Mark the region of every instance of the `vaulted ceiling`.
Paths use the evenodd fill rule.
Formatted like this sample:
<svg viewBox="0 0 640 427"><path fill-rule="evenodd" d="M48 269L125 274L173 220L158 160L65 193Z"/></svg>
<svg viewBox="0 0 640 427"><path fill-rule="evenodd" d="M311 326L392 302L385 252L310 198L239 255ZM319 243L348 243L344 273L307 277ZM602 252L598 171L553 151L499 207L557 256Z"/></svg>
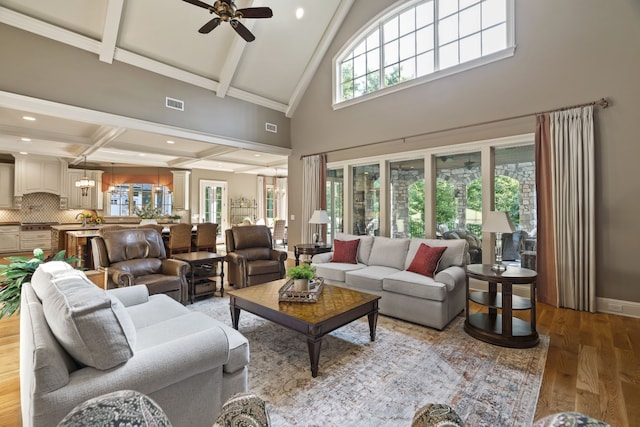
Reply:
<svg viewBox="0 0 640 427"><path fill-rule="evenodd" d="M95 60L105 63L122 62L212 91L220 98L230 97L253 103L292 116L318 65L354 0L236 0L237 8L270 7L274 17L267 19L246 19L240 20L257 38L248 44L225 22L208 34L200 34L197 30L214 17L207 10L181 0L55 0L0 0L0 22L95 54ZM209 169L270 175L281 174L286 168L288 149L266 149L263 144L242 144L209 135L173 133L161 126L150 128L126 122L117 126L100 122L100 115L90 121L76 115L73 110L49 112L40 105L36 115L27 105L13 105L10 100L0 100L0 152L13 153L20 151L43 155L63 155L77 164L85 154L88 161L97 164L124 164ZM24 115L36 117L36 121L25 122ZM295 15L299 8L305 13L300 17Z"/></svg>

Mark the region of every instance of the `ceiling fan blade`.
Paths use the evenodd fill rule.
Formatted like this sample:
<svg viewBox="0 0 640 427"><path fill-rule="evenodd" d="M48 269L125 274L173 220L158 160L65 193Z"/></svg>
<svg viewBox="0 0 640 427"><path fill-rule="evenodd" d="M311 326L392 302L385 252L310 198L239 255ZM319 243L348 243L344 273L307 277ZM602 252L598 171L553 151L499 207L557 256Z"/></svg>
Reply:
<svg viewBox="0 0 640 427"><path fill-rule="evenodd" d="M184 1L191 4L210 10L212 6L209 5L201 1L197 0L182 0Z"/></svg>
<svg viewBox="0 0 640 427"><path fill-rule="evenodd" d="M243 18L271 18L273 15L272 10L268 7L254 7L250 8L238 9L235 14L241 13Z"/></svg>
<svg viewBox="0 0 640 427"><path fill-rule="evenodd" d="M221 18L217 17L204 24L198 31L203 34L207 34L209 33L219 25L221 21Z"/></svg>
<svg viewBox="0 0 640 427"><path fill-rule="evenodd" d="M255 36L241 23L235 19L234 19L229 22L234 29L245 41L250 42L254 41L255 40Z"/></svg>

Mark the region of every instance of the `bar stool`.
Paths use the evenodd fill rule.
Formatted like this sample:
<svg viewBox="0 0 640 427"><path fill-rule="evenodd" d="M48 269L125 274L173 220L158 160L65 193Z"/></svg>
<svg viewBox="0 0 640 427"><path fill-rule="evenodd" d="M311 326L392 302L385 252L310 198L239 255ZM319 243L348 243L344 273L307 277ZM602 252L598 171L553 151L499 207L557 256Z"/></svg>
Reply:
<svg viewBox="0 0 640 427"><path fill-rule="evenodd" d="M191 240L192 228L191 224L184 223L170 226L169 237L167 244L168 256L171 257L175 253L191 252Z"/></svg>

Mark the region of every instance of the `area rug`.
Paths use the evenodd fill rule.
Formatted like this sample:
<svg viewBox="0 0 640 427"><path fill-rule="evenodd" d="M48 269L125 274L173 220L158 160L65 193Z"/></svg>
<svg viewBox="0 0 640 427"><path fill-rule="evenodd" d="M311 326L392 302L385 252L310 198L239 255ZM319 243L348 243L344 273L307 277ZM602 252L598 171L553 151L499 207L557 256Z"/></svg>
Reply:
<svg viewBox="0 0 640 427"><path fill-rule="evenodd" d="M384 316L379 316L375 342L370 342L366 317L340 328L323 338L321 350L318 377L311 376L306 340L302 335L246 312L241 311L239 329L250 342L249 391L256 394L266 401L273 426L410 426L414 413L426 403L444 403L454 408L468 426L526 426L532 424L549 343L548 337L542 336L539 346L529 349L510 349L488 344L468 336L463 329L464 317L457 317L443 332ZM228 297L203 300L187 306L231 325Z"/></svg>

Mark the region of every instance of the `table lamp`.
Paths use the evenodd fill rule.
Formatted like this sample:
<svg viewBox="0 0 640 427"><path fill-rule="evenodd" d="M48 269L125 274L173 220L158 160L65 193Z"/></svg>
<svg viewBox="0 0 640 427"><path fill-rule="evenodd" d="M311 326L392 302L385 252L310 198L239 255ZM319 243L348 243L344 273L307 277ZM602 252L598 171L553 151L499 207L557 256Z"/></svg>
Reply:
<svg viewBox="0 0 640 427"><path fill-rule="evenodd" d="M316 224L318 233L317 231L315 238L315 245L318 246L323 242L320 239L320 226L324 224L329 224L330 220L326 210L315 210L312 216L309 221L310 224Z"/></svg>
<svg viewBox="0 0 640 427"><path fill-rule="evenodd" d="M482 231L485 232L495 233L496 237L495 248L495 263L491 268L493 271L502 272L506 270L506 266L502 262L502 233L514 233L516 230L507 213L498 211L490 211L487 216L483 221L482 227Z"/></svg>

